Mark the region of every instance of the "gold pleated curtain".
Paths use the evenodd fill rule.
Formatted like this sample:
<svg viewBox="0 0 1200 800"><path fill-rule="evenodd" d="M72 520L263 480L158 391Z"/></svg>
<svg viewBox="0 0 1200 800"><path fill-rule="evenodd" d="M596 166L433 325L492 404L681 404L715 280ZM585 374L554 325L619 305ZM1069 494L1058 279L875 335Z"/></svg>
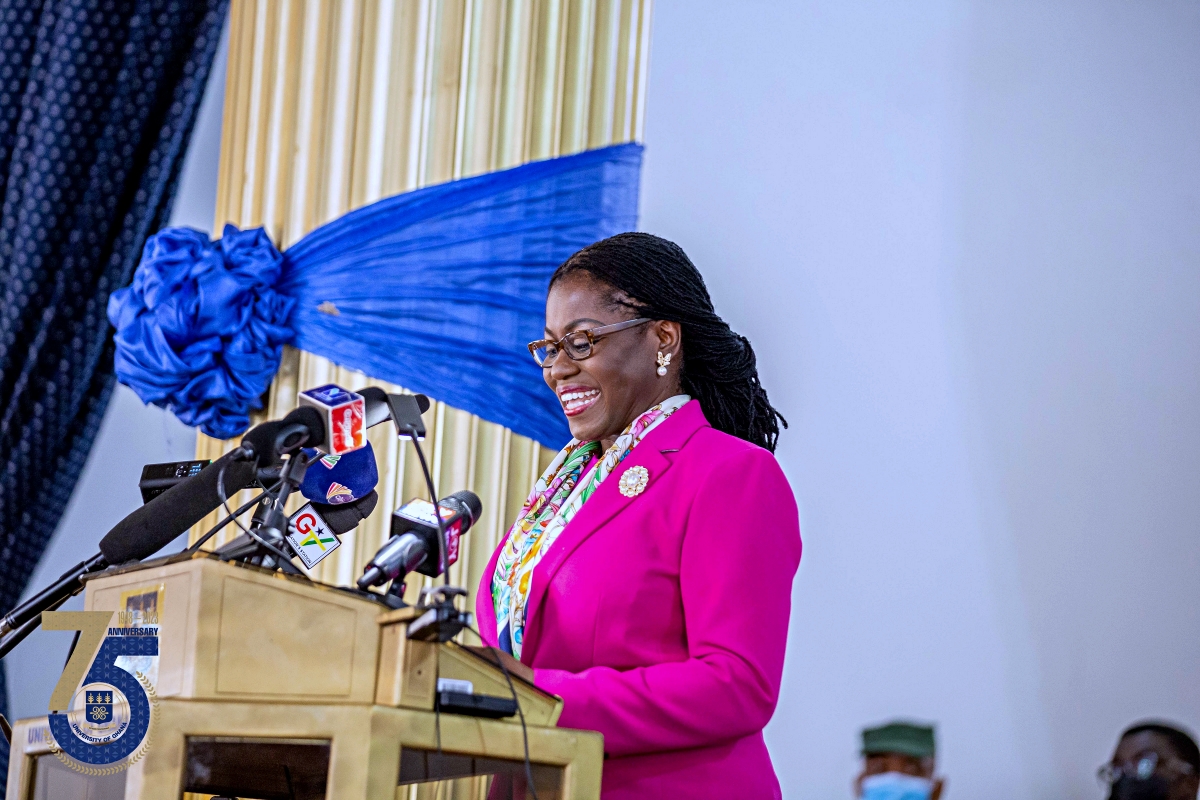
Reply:
<svg viewBox="0 0 1200 800"><path fill-rule="evenodd" d="M282 250L316 227L355 208L393 194L528 162L641 138L651 0L233 0L216 221L245 228L262 225ZM484 516L463 541L460 561L451 568L451 581L474 592L488 559L553 453L506 429L437 402L426 416L428 436L424 444L440 494L469 488L483 499ZM388 534L391 511L409 499L427 495L412 445L399 443L391 426L379 425L369 435L380 465L379 505L375 512L312 572L315 580L350 585ZM295 406L297 390L332 382L354 389L368 384L401 390L313 355L288 348L263 418L279 418ZM199 435L196 457L216 459L235 444ZM210 543L217 546L238 533L231 525ZM194 537L220 519L216 513L192 531ZM420 588L411 580L409 601Z"/></svg>

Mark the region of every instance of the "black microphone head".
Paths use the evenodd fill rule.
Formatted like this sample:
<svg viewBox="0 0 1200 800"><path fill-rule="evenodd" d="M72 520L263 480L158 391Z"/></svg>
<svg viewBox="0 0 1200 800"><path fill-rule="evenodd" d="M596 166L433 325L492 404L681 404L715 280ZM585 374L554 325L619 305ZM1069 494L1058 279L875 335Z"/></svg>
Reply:
<svg viewBox="0 0 1200 800"><path fill-rule="evenodd" d="M442 499L442 504L449 500L457 500L461 505L465 507L468 513L469 519L464 521L462 532L465 532L467 528L478 520L482 512L482 504L480 499L477 494L468 490L462 490L453 493Z"/></svg>
<svg viewBox="0 0 1200 800"><path fill-rule="evenodd" d="M415 394L414 396L418 407L421 414L424 414L430 407L430 401L428 397L422 394Z"/></svg>
<svg viewBox="0 0 1200 800"><path fill-rule="evenodd" d="M249 452L255 462L265 467L270 465L278 460L276 452L276 440L284 424L279 421L270 421L258 425L252 428L242 437L241 444L243 449Z"/></svg>
<svg viewBox="0 0 1200 800"><path fill-rule="evenodd" d="M283 453L292 451L305 444L315 446L324 442L326 428L323 416L318 410L310 406L300 406L292 411L281 420L265 422L252 428L243 436L241 449L243 456L248 454L259 467L269 467L278 463Z"/></svg>
<svg viewBox="0 0 1200 800"><path fill-rule="evenodd" d="M311 503L313 507L336 534L340 535L354 529L364 519L372 513L378 502L378 494L373 489L370 493L350 503L336 504Z"/></svg>
<svg viewBox="0 0 1200 800"><path fill-rule="evenodd" d="M298 436L296 441L285 441L279 443L282 452L286 452L304 445L315 447L326 441L326 427L324 415L317 409L311 406L304 405L298 407L286 415L280 423L284 427L295 425L300 426L304 429L307 435Z"/></svg>

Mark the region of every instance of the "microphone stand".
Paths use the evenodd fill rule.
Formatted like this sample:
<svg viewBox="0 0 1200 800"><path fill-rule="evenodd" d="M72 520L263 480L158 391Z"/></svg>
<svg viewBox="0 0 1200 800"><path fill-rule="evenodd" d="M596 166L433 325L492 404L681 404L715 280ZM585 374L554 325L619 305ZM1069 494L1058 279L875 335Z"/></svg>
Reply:
<svg viewBox="0 0 1200 800"><path fill-rule="evenodd" d="M74 566L52 584L9 612L0 622L0 660L5 656L40 625L43 612L56 609L83 589L83 577L102 571L110 566L102 554L98 554ZM223 519L193 545L180 552L185 553L193 552L213 535L258 502L266 492L264 491Z"/></svg>
<svg viewBox="0 0 1200 800"><path fill-rule="evenodd" d="M0 621L0 660L40 624L42 612L55 609L83 589L83 576L107 569L110 565L101 552L91 558L76 565L66 572L54 583L8 613ZM283 550L250 530L242 528L249 536L257 541L264 552L261 556L265 566L304 576L285 551L289 549L283 532L287 530L288 521L282 510L289 495L302 482L307 462L301 453L291 454L280 474L281 485L278 498L263 505L270 505L261 528L283 546ZM265 491L228 515L196 543L182 552L193 552L219 530L270 493ZM297 423L282 427L276 436L276 442L291 442L308 429ZM227 510L224 494L222 471L218 478L218 491Z"/></svg>
<svg viewBox="0 0 1200 800"><path fill-rule="evenodd" d="M280 473L279 487L275 495L265 492L257 499L260 503L251 522L250 528L241 527L245 535L256 544L235 540L217 551L218 556L227 561L237 560L271 569L277 569L289 574L305 577L303 572L292 562L286 537L289 521L283 510L288 498L302 483L308 464L301 450L289 455Z"/></svg>
<svg viewBox="0 0 1200 800"><path fill-rule="evenodd" d="M11 629L0 641L0 659L2 659L22 641L41 625L43 612L56 610L79 590L75 591L53 600L38 610L15 629Z"/></svg>
<svg viewBox="0 0 1200 800"><path fill-rule="evenodd" d="M110 565L102 554L98 554L76 565L63 574L58 580L11 611L0 622L0 635L7 635L22 627L30 620L36 617L40 619L41 612L49 609L52 604L64 602L83 588L82 576L105 569Z"/></svg>

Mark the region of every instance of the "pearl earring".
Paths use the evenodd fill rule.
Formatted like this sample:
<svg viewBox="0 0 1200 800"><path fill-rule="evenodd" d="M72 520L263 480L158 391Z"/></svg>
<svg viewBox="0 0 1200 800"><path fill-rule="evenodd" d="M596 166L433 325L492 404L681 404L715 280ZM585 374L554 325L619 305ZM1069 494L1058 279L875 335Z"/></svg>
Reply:
<svg viewBox="0 0 1200 800"><path fill-rule="evenodd" d="M662 377L666 376L672 357L671 354L665 354L659 351L657 355L657 362L658 366L656 371L658 376Z"/></svg>

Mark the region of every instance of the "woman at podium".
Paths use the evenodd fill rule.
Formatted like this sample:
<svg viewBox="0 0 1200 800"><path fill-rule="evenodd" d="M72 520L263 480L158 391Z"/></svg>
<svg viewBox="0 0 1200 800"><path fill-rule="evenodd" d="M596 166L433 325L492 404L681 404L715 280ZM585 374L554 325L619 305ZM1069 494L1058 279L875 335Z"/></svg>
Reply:
<svg viewBox="0 0 1200 800"><path fill-rule="evenodd" d="M574 437L543 473L484 573L476 603L483 637L532 668L536 685L565 699L560 725L599 731L605 736L603 798L688 797L775 798L781 794L761 732L775 709L783 666L792 582L801 554L797 507L790 487L773 455L782 419L759 382L754 352L716 313L700 274L678 245L648 234L626 232L574 253L553 275L547 300L545 338L528 346L559 399Z"/></svg>

